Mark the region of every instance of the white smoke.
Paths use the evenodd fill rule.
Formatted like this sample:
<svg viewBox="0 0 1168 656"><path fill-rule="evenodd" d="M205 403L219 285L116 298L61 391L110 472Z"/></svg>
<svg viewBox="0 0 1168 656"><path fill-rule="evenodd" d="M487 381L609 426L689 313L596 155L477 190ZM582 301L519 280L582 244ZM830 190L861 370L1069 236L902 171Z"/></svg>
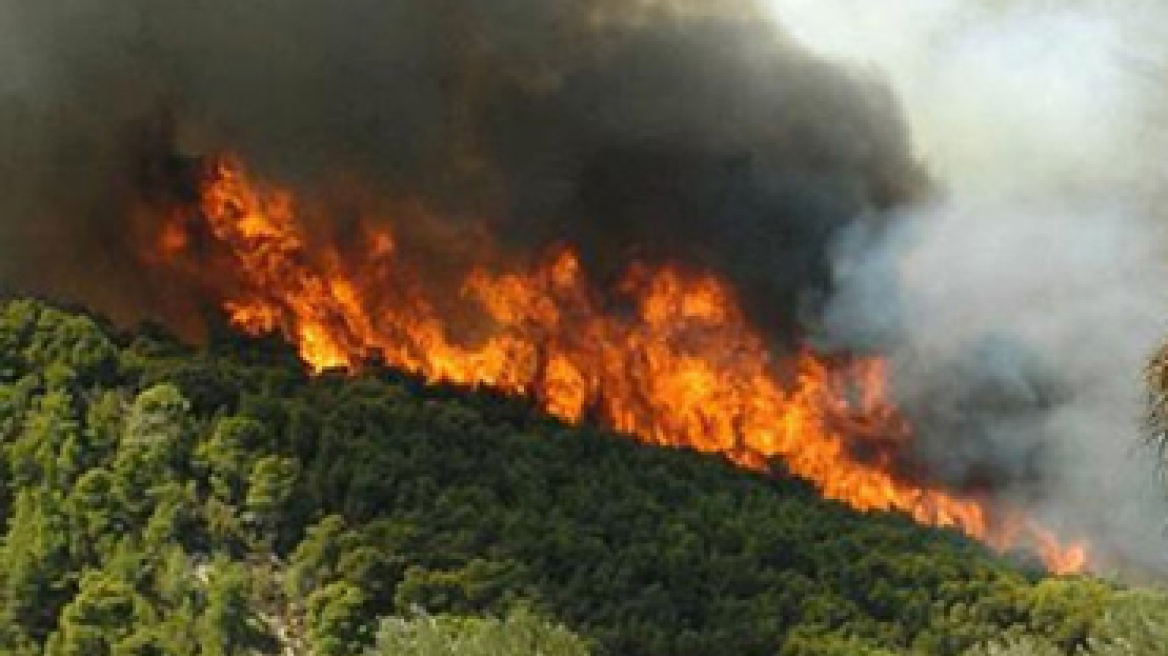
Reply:
<svg viewBox="0 0 1168 656"><path fill-rule="evenodd" d="M899 387L907 397L930 399L938 385L961 385L938 375L938 367L976 361L981 381L1021 381L1022 359L986 356L980 349L988 338L1004 338L1042 361L1065 389L1062 401L1021 418L1014 415L983 431L983 440L1005 464L1040 452L1043 489L1014 492L1049 521L1084 533L1119 563L1164 569L1168 564L1162 529L1168 510L1155 479L1152 456L1139 448L1143 397L1141 373L1149 355L1168 332L1168 216L1161 210L1168 152L1163 119L1168 90L1161 24L1168 27L1168 6L1153 1L938 0L766 0L783 29L813 51L885 74L904 105L918 152L945 191L902 216L886 235L854 234L840 245L837 269L841 290L825 319L826 339L864 345L892 343ZM950 443L948 454L933 447L927 457L962 459L963 446ZM976 398L976 393L956 393L955 399Z"/></svg>
<svg viewBox="0 0 1168 656"><path fill-rule="evenodd" d="M1070 185L1110 187L1113 181L1143 174L1131 147L1144 144L1149 94L1159 92L1145 74L1147 65L1162 60L1154 28L1166 14L1154 0L1111 2L1104 0L893 0L878 3L855 0L766 0L785 30L816 52L875 68L889 78L907 112L921 156L951 188L995 195Z"/></svg>

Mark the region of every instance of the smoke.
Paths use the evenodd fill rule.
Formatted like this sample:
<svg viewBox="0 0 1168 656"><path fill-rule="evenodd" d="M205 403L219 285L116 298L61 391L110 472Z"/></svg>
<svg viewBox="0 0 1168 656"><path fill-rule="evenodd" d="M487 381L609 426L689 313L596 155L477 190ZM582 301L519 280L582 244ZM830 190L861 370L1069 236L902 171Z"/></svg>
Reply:
<svg viewBox="0 0 1168 656"><path fill-rule="evenodd" d="M1144 392L1139 374L1164 333L1168 281L1167 224L1156 190L1163 185L1165 95L1152 74L1163 60L1154 26L1168 24L1159 3L899 0L893 8L843 0L768 0L776 16L804 44L823 55L883 69L904 105L918 149L944 191L899 213L892 229L877 233L860 225L837 242L835 271L840 288L823 317L821 339L830 345L890 351L900 400L920 430L913 458L928 475L955 487L978 488L1043 514L1049 522L1086 534L1116 565L1165 570L1162 524L1168 515L1152 454L1138 447Z"/></svg>
<svg viewBox="0 0 1168 656"><path fill-rule="evenodd" d="M497 0L264 0L242 3L172 0L0 2L0 289L78 300L122 318L189 319L192 288L150 273L139 248L163 203L185 194L180 182L195 157L228 149L261 173L312 198L313 235L342 243L357 220L384 216L432 279L451 277L479 253L480 234L513 263L560 244L574 246L597 285L609 288L628 261L675 262L718 271L736 285L752 318L781 348L810 333L825 348L890 353L901 402L919 427L917 446L900 464L906 474L1041 510L1051 522L1086 532L1121 560L1161 568L1159 493L1132 446L1138 433L1142 363L1161 335L1166 272L1156 190L1162 181L1161 96L1153 82L1164 15L1156 2L1001 0L723 0Z"/></svg>
<svg viewBox="0 0 1168 656"><path fill-rule="evenodd" d="M139 272L134 239L151 228L140 206L143 186L158 187L161 174L185 169L180 158L230 149L266 177L297 186L316 202L317 231L340 241L356 217L386 216L436 281L462 265L469 244L485 231L512 263L560 243L574 246L599 286L609 288L629 261L676 262L720 271L739 287L755 323L787 345L830 292L829 244L835 231L862 215L877 218L924 187L897 104L878 74L823 62L785 37L748 2L591 2L378 0L253 2L214 6L200 0L22 3L7 1L3 9L18 72L0 110L0 126L22 141L3 164L16 192L4 202L4 241L14 256L3 278L11 287L43 289L132 314L156 313L183 293ZM395 211L411 202L425 207L423 213ZM441 227L417 216L441 216Z"/></svg>

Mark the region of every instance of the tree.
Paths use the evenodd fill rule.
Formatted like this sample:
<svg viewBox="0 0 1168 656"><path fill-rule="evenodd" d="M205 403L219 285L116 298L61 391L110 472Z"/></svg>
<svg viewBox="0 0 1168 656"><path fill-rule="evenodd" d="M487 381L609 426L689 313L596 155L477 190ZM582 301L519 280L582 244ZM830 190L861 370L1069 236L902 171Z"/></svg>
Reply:
<svg viewBox="0 0 1168 656"><path fill-rule="evenodd" d="M100 556L107 554L113 543L128 527L128 521L115 495L116 483L114 475L106 469L98 467L86 471L77 481L69 495L67 502L72 523L76 530L71 535L76 543L74 551L86 554L91 562L95 562Z"/></svg>
<svg viewBox="0 0 1168 656"><path fill-rule="evenodd" d="M1109 607L1096 632L1087 639L1087 646L1081 656L1140 656L1161 652L1168 644L1168 598L1161 593L1145 592L1127 592L1118 597Z"/></svg>
<svg viewBox="0 0 1168 656"><path fill-rule="evenodd" d="M86 453L81 427L75 408L75 401L71 393L62 389L51 389L40 397L26 417L20 437L11 447L12 468L13 476L17 483L40 484L57 489L68 488L85 465Z"/></svg>
<svg viewBox="0 0 1168 656"><path fill-rule="evenodd" d="M404 576L395 593L395 606L401 611L408 611L416 607L431 612L470 613L497 608L507 601L520 568L512 563L492 561L475 558L459 568L448 570L433 570L413 565L405 570Z"/></svg>
<svg viewBox="0 0 1168 656"><path fill-rule="evenodd" d="M126 445L132 447L167 450L178 446L185 437L189 422L190 404L182 395L178 388L171 384L163 383L151 386L137 395L130 409L125 434L123 440Z"/></svg>
<svg viewBox="0 0 1168 656"><path fill-rule="evenodd" d="M68 520L58 495L35 489L24 489L19 492L15 501L15 511L10 521L11 529L5 538L0 556L0 571L3 575L3 597L7 599L0 622L20 627L35 639L44 639L54 628L59 610L69 599L68 579L71 569Z"/></svg>
<svg viewBox="0 0 1168 656"><path fill-rule="evenodd" d="M344 520L338 515L329 515L307 529L306 534L291 556L285 580L285 585L288 595L293 598L303 598L337 578L337 564L341 554L342 537L347 531Z"/></svg>
<svg viewBox="0 0 1168 656"><path fill-rule="evenodd" d="M337 582L319 589L309 597L306 606L306 624L309 644L315 656L354 656L362 652L371 642L371 631L364 607L364 596L360 589L346 582Z"/></svg>
<svg viewBox="0 0 1168 656"><path fill-rule="evenodd" d="M250 601L251 581L246 568L241 564L220 557L211 564L206 573L207 600L206 607L198 620L199 652L205 656L232 656L246 654L251 647L265 644L264 633L258 629Z"/></svg>
<svg viewBox="0 0 1168 656"><path fill-rule="evenodd" d="M591 652L587 642L564 627L544 619L521 607L512 611L502 619L470 617L422 615L409 619L395 617L385 619L380 624L375 645L365 656L511 656L516 655L545 656L586 656Z"/></svg>
<svg viewBox="0 0 1168 656"><path fill-rule="evenodd" d="M125 429L113 464L118 496L137 524L143 522L153 511L157 498L155 492L171 483L176 473L181 472L187 458L192 434L188 403L173 385L159 384L146 389L136 396L130 408Z"/></svg>
<svg viewBox="0 0 1168 656"><path fill-rule="evenodd" d="M59 629L50 637L46 650L46 656L105 656L114 654L118 644L131 636L140 619L138 611L139 601L132 588L126 583L102 573L90 572L83 577L77 596L63 609Z"/></svg>
<svg viewBox="0 0 1168 656"><path fill-rule="evenodd" d="M1149 362L1145 372L1145 380L1148 397L1146 405L1145 424L1147 439L1150 445L1158 451L1162 463L1168 467L1168 344L1164 344Z"/></svg>
<svg viewBox="0 0 1168 656"><path fill-rule="evenodd" d="M1041 637L1032 635L1022 635L988 642L974 647L965 652L962 656L1064 656L1065 652L1062 651L1049 641Z"/></svg>
<svg viewBox="0 0 1168 656"><path fill-rule="evenodd" d="M200 445L196 452L196 459L208 472L211 491L214 496L225 503L236 504L242 501L257 460L254 452L266 442L266 428L258 421L244 417L225 417L216 422L210 439Z"/></svg>
<svg viewBox="0 0 1168 656"><path fill-rule="evenodd" d="M255 521L266 531L271 532L278 522L281 512L292 495L300 470L298 462L292 458L270 455L257 459L249 477L244 505Z"/></svg>
<svg viewBox="0 0 1168 656"><path fill-rule="evenodd" d="M117 369L117 350L112 341L91 318L81 315L71 315L43 305L17 302L7 308L5 325L0 330L8 333L0 342L8 342L12 356L18 353L26 366L48 372L54 368L71 373L59 380L75 380L84 385L112 380Z"/></svg>
<svg viewBox="0 0 1168 656"><path fill-rule="evenodd" d="M88 652L113 656L181 656L271 653L312 643L314 656L359 653L374 644L373 618L399 614L383 623L375 650L468 650L472 653L577 653L585 639L601 653L678 656L799 654L803 656L954 656L1057 647L1061 656L1142 656L1161 652L1168 618L1164 603L1085 577L1052 579L1017 566L955 532L922 529L904 515L859 514L820 501L814 489L791 478L749 474L697 454L640 447L600 429L569 427L502 396L451 387L432 387L399 372L375 369L355 381L345 376L309 377L284 350L214 349L196 353L155 334L108 338L120 367L113 376L96 375L71 336L103 327L69 327L34 302L17 311L0 302L0 603L0 654L19 656ZM526 604L542 614L508 610Z"/></svg>

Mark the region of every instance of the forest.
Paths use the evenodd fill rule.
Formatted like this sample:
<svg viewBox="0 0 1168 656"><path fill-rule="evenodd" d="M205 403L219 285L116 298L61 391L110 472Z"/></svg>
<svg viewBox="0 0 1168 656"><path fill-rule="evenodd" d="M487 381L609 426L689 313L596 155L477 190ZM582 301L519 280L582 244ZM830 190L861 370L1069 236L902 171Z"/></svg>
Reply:
<svg viewBox="0 0 1168 656"><path fill-rule="evenodd" d="M0 301L0 654L100 656L279 654L337 656L542 654L548 656L1102 656L1159 654L1168 642L1168 597L1091 576L1052 577L1027 553L999 554L950 530L924 528L895 513L859 513L818 498L812 487L789 476L743 471L713 456L642 445L608 431L551 420L524 401L484 391L433 385L372 362L358 375L309 375L291 350L278 342L221 334L194 348L154 326L122 331L98 317L33 300Z"/></svg>

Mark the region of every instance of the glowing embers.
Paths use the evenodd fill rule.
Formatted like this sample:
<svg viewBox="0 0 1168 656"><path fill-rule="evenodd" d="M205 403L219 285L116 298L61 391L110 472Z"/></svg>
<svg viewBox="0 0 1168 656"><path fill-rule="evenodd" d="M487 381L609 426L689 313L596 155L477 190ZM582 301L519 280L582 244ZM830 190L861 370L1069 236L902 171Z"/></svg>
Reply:
<svg viewBox="0 0 1168 656"><path fill-rule="evenodd" d="M302 357L313 369L356 368L371 355L430 380L489 386L535 399L547 412L569 421L596 420L648 442L722 454L742 466L760 469L779 458L789 472L812 482L826 496L861 510L897 510L925 524L957 528L998 548L1025 546L1039 551L1053 572L1074 572L1086 565L1083 545L1064 546L1034 522L1009 509L991 507L988 502L914 484L895 474L894 453L911 440L911 429L888 400L884 363L877 359L826 359L806 351L779 364L746 320L731 288L715 276L674 266L630 265L616 288L617 300L595 289L573 252L559 248L531 266L502 271L472 265L457 287L458 304L473 310L449 313L450 299L439 299L401 253L396 237L380 222L363 224L344 246L308 237L290 193L251 181L238 164L224 159L205 178L199 212L207 248L191 249L190 222L165 225L152 254L198 277L237 326L252 334L279 333L294 343ZM472 339L454 337L470 322L476 330Z"/></svg>

